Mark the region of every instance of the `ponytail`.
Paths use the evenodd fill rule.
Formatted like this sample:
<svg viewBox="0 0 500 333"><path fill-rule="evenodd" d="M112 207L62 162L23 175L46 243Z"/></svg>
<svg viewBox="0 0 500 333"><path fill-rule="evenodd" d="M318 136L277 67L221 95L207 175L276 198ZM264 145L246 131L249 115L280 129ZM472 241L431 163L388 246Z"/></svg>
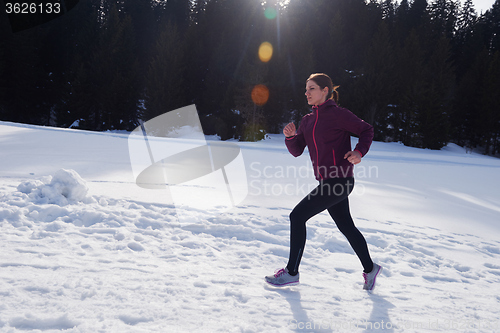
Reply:
<svg viewBox="0 0 500 333"><path fill-rule="evenodd" d="M334 86L331 90L330 100L331 99L335 101L338 105L339 97L339 92L336 90L341 86Z"/></svg>

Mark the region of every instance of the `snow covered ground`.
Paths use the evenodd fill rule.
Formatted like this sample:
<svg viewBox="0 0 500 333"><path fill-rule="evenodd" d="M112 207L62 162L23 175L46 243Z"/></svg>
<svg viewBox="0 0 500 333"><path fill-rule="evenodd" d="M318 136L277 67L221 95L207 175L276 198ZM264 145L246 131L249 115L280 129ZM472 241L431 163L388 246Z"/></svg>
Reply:
<svg viewBox="0 0 500 333"><path fill-rule="evenodd" d="M250 193L239 206L216 216L195 209L189 209L192 221L179 224L170 194L165 190L148 190L137 187L131 170L126 134L90 132L40 127L0 122L0 331L87 332L347 332L500 332L500 326L500 181L500 159L465 153L461 147L450 145L440 151L420 150L393 143L374 143L370 152L356 168L356 187L350 198L352 215L368 242L372 256L384 269L372 294L362 290L361 266L348 244L325 212L308 222L308 239L301 267L301 282L299 286L280 289L266 287L263 277L284 266L288 258L289 212L314 184L308 154L295 159L287 152L281 135L271 135L265 142L239 143L245 162Z"/></svg>

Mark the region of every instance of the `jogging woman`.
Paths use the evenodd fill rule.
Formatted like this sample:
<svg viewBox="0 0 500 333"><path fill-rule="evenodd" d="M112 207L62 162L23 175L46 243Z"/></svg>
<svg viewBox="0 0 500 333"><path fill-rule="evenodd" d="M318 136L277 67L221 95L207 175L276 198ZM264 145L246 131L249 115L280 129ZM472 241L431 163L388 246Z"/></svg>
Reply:
<svg viewBox="0 0 500 333"><path fill-rule="evenodd" d="M348 110L337 105L339 95L329 76L320 73L311 75L307 81L305 94L309 105L312 105L312 112L303 118L297 131L294 123L289 123L283 130L286 145L290 153L296 157L302 154L307 145L314 170L315 178L319 181L319 185L302 200L292 211L290 215L290 251L288 265L284 268L276 271L274 275L266 276L266 282L275 286L283 286L299 284L299 267L306 241L306 221L326 209L352 247L362 264L365 290L372 290L375 285L375 281L382 268L373 262L370 256L365 238L355 226L350 213L348 197L354 187L353 169L367 153L373 140L373 127L356 116ZM359 136L359 140L354 150L351 150L351 132Z"/></svg>

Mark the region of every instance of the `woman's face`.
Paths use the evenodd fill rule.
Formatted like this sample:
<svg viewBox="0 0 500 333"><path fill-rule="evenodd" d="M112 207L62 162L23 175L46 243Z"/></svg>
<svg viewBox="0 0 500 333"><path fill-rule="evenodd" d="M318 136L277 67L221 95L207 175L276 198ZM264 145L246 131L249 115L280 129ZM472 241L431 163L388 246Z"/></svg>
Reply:
<svg viewBox="0 0 500 333"><path fill-rule="evenodd" d="M326 98L328 94L328 87L326 87L322 90L318 84L314 81L313 80L309 80L306 84L306 90L305 94L309 105L319 105L326 101Z"/></svg>

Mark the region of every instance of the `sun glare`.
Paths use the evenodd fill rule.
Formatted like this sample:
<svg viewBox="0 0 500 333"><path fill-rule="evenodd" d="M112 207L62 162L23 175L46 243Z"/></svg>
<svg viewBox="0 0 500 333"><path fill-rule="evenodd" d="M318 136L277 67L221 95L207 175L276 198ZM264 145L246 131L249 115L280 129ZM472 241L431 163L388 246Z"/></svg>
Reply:
<svg viewBox="0 0 500 333"><path fill-rule="evenodd" d="M268 42L263 42L260 46L258 51L259 57L262 62L269 62L271 59L273 55L273 46Z"/></svg>
<svg viewBox="0 0 500 333"><path fill-rule="evenodd" d="M288 6L290 2L290 0L280 0L282 1L272 2L277 4L279 8L283 8ZM268 5L267 4L267 1L263 1L260 3L264 6Z"/></svg>
<svg viewBox="0 0 500 333"><path fill-rule="evenodd" d="M267 103L268 100L270 95L269 89L265 85L261 84L257 84L252 90L251 95L252 100L256 105L261 106L262 106Z"/></svg>

